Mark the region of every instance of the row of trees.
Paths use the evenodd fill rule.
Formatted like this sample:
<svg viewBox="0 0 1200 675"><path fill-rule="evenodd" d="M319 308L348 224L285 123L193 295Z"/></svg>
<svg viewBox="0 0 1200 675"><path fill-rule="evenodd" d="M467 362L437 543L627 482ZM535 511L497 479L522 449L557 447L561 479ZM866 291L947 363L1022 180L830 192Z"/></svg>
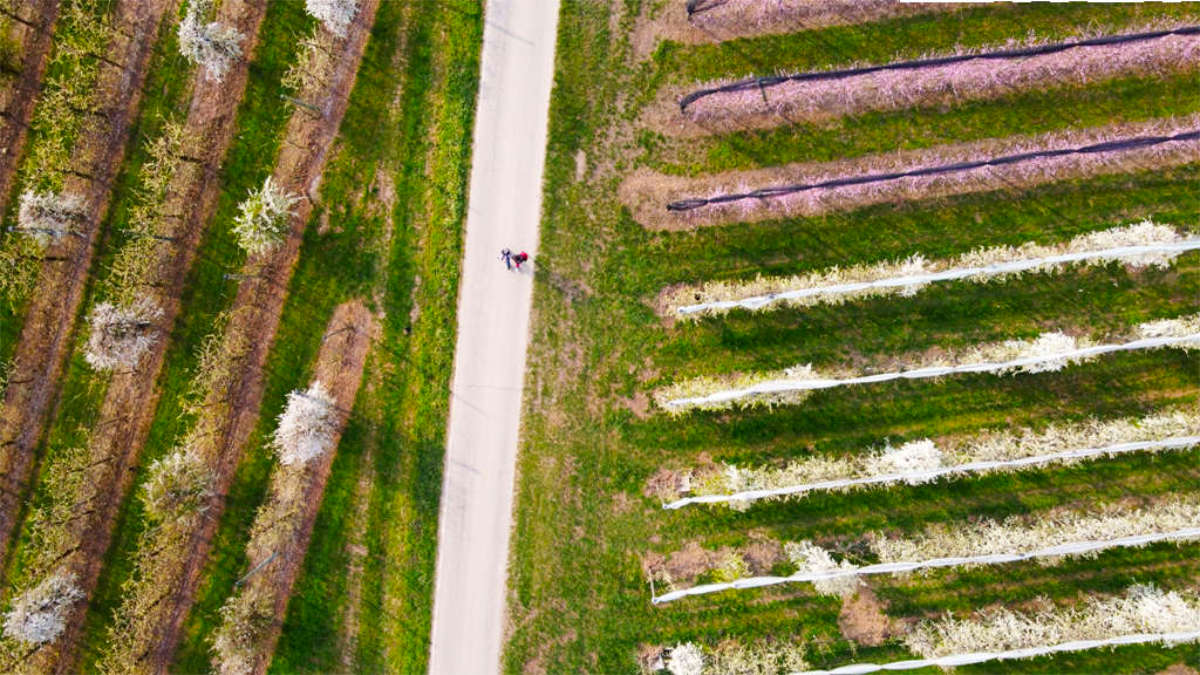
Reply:
<svg viewBox="0 0 1200 675"><path fill-rule="evenodd" d="M846 456L819 455L778 465L746 466L729 464L684 470L659 497L674 501L665 506L674 509L690 503L720 503L740 508L757 499L801 497L812 491L861 489L906 483L916 485L943 477L957 477L1001 471L1033 470L1051 464L1067 464L1131 452L1154 452L1186 449L1200 444L1200 411L1190 409L1162 412L1139 418L1092 419L1070 424L1052 424L1042 429L1022 428L994 430L960 438L939 440L920 439Z"/></svg>
<svg viewBox="0 0 1200 675"><path fill-rule="evenodd" d="M755 373L730 377L703 377L671 385L655 392L654 399L660 408L674 415L694 409L709 410L800 403L814 390L895 380L930 379L965 373L985 373L999 375L1022 373L1034 374L1058 371L1070 365L1091 361L1104 354L1123 351L1169 348L1186 350L1200 348L1200 315L1190 315L1173 319L1155 321L1136 326L1125 335L1114 337L1106 344L1056 331L1046 332L1032 339L1018 339L982 344L963 350L935 355L919 355L892 372L865 374L852 371L816 371L810 364L797 366L780 372Z"/></svg>

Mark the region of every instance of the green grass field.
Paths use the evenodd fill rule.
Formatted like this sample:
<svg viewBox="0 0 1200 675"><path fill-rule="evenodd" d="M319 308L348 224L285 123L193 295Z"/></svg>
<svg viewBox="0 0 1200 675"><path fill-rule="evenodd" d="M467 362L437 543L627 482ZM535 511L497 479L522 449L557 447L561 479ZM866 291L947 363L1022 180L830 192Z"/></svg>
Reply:
<svg viewBox="0 0 1200 675"><path fill-rule="evenodd" d="M873 207L819 217L711 227L692 232L650 233L635 222L616 197L623 176L639 166L682 176L860 155L1192 113L1200 109L1196 74L1111 81L942 108L873 113L830 122L677 141L641 125L640 112L666 87L750 74L892 60L1035 35L1052 39L1097 26L1120 28L1166 18L1195 21L1200 5L990 7L701 46L662 43L648 60L634 63L629 37L637 23L675 0L627 0L617 5L566 2L560 22L556 87L553 95L535 320L510 576L512 637L504 660L507 672L632 672L641 646L768 637L803 640L814 668L912 658L897 639L878 647L855 646L838 629L839 603L802 583L704 596L653 608L641 563L648 553L668 554L693 541L709 548L745 543L752 534L837 544L875 529L911 534L932 523L1008 515L1194 490L1200 450L1123 458L1022 473L758 504L744 511L696 506L668 512L642 490L656 470L694 466L700 458L753 465L993 428L1145 414L1168 405L1194 405L1200 392L1200 361L1179 350L1126 354L1046 375L973 376L822 391L798 406L667 417L646 401L653 389L694 376L767 370L812 362L813 367L879 363L896 355L1075 328L1100 336L1142 321L1194 313L1200 308L1200 255L1184 254L1171 269L1130 272L1116 265L1053 275L1029 275L1000 284L947 283L915 296L666 323L651 308L658 291L673 283L797 273L909 256L948 257L982 246L1054 241L1144 218L1196 230L1198 165L990 193ZM1116 592L1136 581L1183 589L1195 583L1197 544L1115 550L1049 567L1029 563L932 573L907 579L876 577L869 584L896 619L966 613L992 603L1020 604L1042 595L1063 603L1083 593ZM1002 664L1005 672L1154 672L1177 662L1200 667L1200 647L1129 647ZM968 672L995 672L987 663Z"/></svg>

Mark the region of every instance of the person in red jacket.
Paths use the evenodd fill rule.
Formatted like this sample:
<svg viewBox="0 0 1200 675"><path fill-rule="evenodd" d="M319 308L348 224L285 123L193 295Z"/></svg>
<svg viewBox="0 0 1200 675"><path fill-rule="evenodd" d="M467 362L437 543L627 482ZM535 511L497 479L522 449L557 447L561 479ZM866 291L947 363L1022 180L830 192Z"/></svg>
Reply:
<svg viewBox="0 0 1200 675"><path fill-rule="evenodd" d="M523 251L519 253L511 256L511 258L517 269L519 271L522 264L528 260L529 256L526 252Z"/></svg>

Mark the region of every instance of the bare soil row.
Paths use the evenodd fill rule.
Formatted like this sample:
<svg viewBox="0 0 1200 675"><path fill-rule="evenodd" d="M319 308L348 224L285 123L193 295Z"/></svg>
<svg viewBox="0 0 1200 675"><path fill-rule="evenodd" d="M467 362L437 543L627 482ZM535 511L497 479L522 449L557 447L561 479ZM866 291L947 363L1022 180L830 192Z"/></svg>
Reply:
<svg viewBox="0 0 1200 675"><path fill-rule="evenodd" d="M620 198L643 226L653 230L683 230L739 222L754 222L789 217L807 217L882 203L913 201L1001 189L1025 189L1052 182L1172 167L1200 161L1200 141L1192 140L1086 154L1072 154L958 171L807 190L785 195L744 199L682 211L667 211L667 204L683 200L714 197L780 186L817 184L829 181L898 173L1033 152L1054 151L1148 136L1168 135L1200 129L1200 116L1190 116L1051 133L1031 137L1019 136L863 157L833 162L796 164L758 170L732 172L692 178L662 175L648 170L635 171L619 187Z"/></svg>
<svg viewBox="0 0 1200 675"><path fill-rule="evenodd" d="M710 93L690 103L681 113L678 92L667 92L647 113L647 123L672 134L686 137L775 127L803 122L817 122L873 111L888 111L916 107L952 106L972 101L992 100L1016 93L1054 87L1077 87L1124 77L1152 77L1195 70L1200 64L1200 35L1177 34L1124 43L1074 47L1064 51L1012 58L982 58L932 66L881 70L845 76L826 77L819 71L800 75L798 79L762 86ZM1129 35L1150 32L1150 26L1123 31ZM710 83L696 89L716 88L728 83Z"/></svg>
<svg viewBox="0 0 1200 675"><path fill-rule="evenodd" d="M334 47L327 76L299 93L298 98L321 112L300 106L289 120L274 174L275 183L288 192L309 196L297 203L290 220L290 233L275 251L251 256L244 266L245 280L240 283L228 323L217 347L218 360L235 365L231 380L205 392L194 449L213 476L201 523L186 540L156 539L153 530L139 542L139 575L127 589L112 634L113 651L103 666L109 669L130 669L142 672L168 672L179 641L183 624L195 596L239 460L258 419L263 390L263 369L284 308L288 284L298 259L305 228L314 207L313 197L330 147L340 125L380 0L363 1L344 38L337 38L321 27L317 41Z"/></svg>
<svg viewBox="0 0 1200 675"><path fill-rule="evenodd" d="M69 236L47 248L47 259L41 266L35 295L31 299L16 349L0 415L0 473L4 478L0 499L0 545L7 549L35 461L35 454L48 417L59 390L64 361L72 346L73 329L101 228L111 197L111 187L123 160L162 18L172 0L132 1L120 2L114 18L116 30L106 58L124 65L120 68L104 63L95 95L104 112L87 128L75 147L73 167L64 180L65 191L85 196L85 216L79 224L78 236Z"/></svg>
<svg viewBox="0 0 1200 675"><path fill-rule="evenodd" d="M714 43L739 38L793 32L812 29L877 21L929 12L953 10L962 5L903 3L893 0L697 0L693 3L682 0L670 0L655 19L640 26L634 43L651 43L657 40L669 40L685 44ZM652 47L637 49L640 57L652 51ZM688 4L693 4L693 11L689 15Z"/></svg>
<svg viewBox="0 0 1200 675"><path fill-rule="evenodd" d="M266 9L265 4L240 0L226 0L214 19L246 36L241 45L246 58L234 62L222 81L209 77L199 67L194 71L191 84L192 98L183 132L186 145L182 151L194 161L175 174L160 210L163 214L184 214L181 218L164 218L164 222L173 224L169 236L175 240L156 242L154 263L146 267L152 274L139 285L162 311L157 328L164 337L156 341L134 369L115 372L111 379L85 455L87 466L72 468L87 472L86 484L97 496L95 507L70 523L70 535L62 548L74 551L61 561L62 569L74 575L86 599L72 608L63 637L39 651L36 660L43 671L71 672L76 666L78 645L87 611L87 605L99 579L119 509L129 489L161 393L156 385L169 344L166 339L179 313L185 282L205 229L214 212L221 188L219 171L236 129L236 114L248 80L249 62Z"/></svg>
<svg viewBox="0 0 1200 675"><path fill-rule="evenodd" d="M14 21L14 31L20 34L17 40L22 46L21 72L12 85L0 93L0 152L0 213L4 212L13 187L13 182L25 142L30 121L53 43L53 29L59 13L59 0L30 0L28 7L31 11L29 16L21 16L37 26Z"/></svg>
<svg viewBox="0 0 1200 675"><path fill-rule="evenodd" d="M256 517L247 549L247 565L254 573L236 592L225 607L244 606L250 613L269 608L269 623L260 629L243 648L249 672L258 675L266 672L281 633L291 591L302 566L332 466L336 448L350 415L362 377L364 363L376 330L372 315L360 300L339 305L328 325L316 362L313 380L323 384L336 404L336 421L330 451L300 467L278 466L274 471L265 504ZM214 662L219 671L235 670L229 662ZM237 634L231 627L227 618L222 630Z"/></svg>

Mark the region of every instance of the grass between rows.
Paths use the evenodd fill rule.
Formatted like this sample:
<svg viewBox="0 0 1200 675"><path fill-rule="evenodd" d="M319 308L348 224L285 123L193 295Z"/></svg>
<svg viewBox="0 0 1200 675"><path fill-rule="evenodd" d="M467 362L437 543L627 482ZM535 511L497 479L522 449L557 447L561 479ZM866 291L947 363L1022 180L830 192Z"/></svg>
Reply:
<svg viewBox="0 0 1200 675"><path fill-rule="evenodd" d="M649 305L660 288L671 283L789 273L920 253L943 258L978 246L1066 240L1075 234L1150 216L1169 224L1193 227L1200 205L1192 194L1196 166L1045 186L1019 193L987 193L810 218L712 228L690 233L647 233L616 202L621 174L638 164L693 174L950 142L1194 111L1193 77L1115 82L946 109L867 115L827 127L802 127L700 140L691 147L652 136L629 123L659 85L744 73L742 55L751 53L775 70L810 68L849 59L875 61L963 44L993 43L1034 30L1042 36L1084 25L1126 25L1160 15L1143 7L992 7L708 46L662 45L649 64L629 64L626 36L643 3L630 0L614 22L607 6L567 3L560 21L556 86L553 98L535 318L510 580L512 631L505 670L629 672L641 645L771 636L807 640L814 666L909 657L895 642L871 649L851 645L837 630L838 603L801 586L720 594L653 609L640 565L646 551L669 552L692 540L715 546L743 543L752 531L785 538L848 541L873 528L912 531L934 522L1006 515L1193 489L1197 451L1128 457L1050 470L759 504L744 512L696 507L667 513L641 490L660 466L689 467L704 453L718 461L758 463L782 458L857 451L883 442L1098 416L1141 415L1166 405L1195 405L1200 391L1200 361L1179 350L1122 355L1043 376L973 376L826 391L795 407L669 417L642 415L649 389L691 375L782 367L799 362L877 364L896 355L1075 326L1101 335L1139 321L1200 311L1196 256L1183 256L1170 271L1129 272L1116 266L1024 277L1001 284L945 284L910 298L879 299L836 307L735 314L690 324L665 324ZM894 617L966 611L994 602L1021 603L1041 594L1066 602L1081 592L1111 592L1140 580L1180 589L1193 582L1195 545L1124 550L1047 569L1032 564L873 582ZM1143 672L1177 663L1200 664L1200 648L1148 646L1006 663L1013 672ZM617 103L619 92L633 94L627 107Z"/></svg>

